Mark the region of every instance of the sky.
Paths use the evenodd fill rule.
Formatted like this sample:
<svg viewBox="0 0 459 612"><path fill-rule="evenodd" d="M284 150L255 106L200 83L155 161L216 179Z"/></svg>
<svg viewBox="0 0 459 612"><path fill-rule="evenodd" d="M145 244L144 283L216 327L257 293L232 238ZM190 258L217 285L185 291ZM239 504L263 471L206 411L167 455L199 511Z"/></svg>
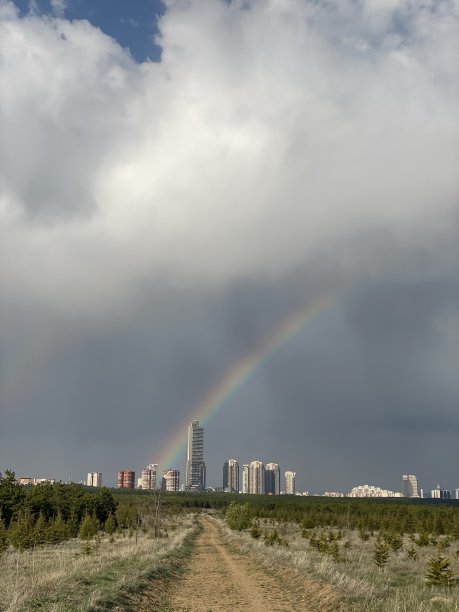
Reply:
<svg viewBox="0 0 459 612"><path fill-rule="evenodd" d="M164 462L183 471L184 449L173 446L191 418L204 418L208 485L221 486L223 461L232 456L242 464L257 458L296 471L299 490L344 491L363 483L400 491L402 473L416 474L421 487L459 487L459 73L458 0L335 0L128 1L42 0L31 2L0 0L0 469L13 468L17 475L79 480L89 471L103 471L105 484L114 484L117 470ZM199 414L207 396L262 347L270 349L208 414ZM279 344L273 341L297 312L314 312Z"/></svg>

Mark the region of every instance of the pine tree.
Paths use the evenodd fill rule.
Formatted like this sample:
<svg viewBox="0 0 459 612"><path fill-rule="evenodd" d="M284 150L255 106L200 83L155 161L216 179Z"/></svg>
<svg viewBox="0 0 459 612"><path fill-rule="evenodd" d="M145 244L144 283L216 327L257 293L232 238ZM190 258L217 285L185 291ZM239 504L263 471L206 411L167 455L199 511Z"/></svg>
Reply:
<svg viewBox="0 0 459 612"><path fill-rule="evenodd" d="M29 508L26 508L19 511L17 516L10 525L8 532L8 538L10 543L18 550L22 551L33 546L34 544L34 522L33 517Z"/></svg>
<svg viewBox="0 0 459 612"><path fill-rule="evenodd" d="M87 513L81 524L79 532L79 538L82 539L88 540L96 535L99 527L97 519Z"/></svg>
<svg viewBox="0 0 459 612"><path fill-rule="evenodd" d="M41 512L34 526L34 532L33 536L34 540L34 545L38 545L42 544L46 541L48 536L47 529L47 523L44 516Z"/></svg>
<svg viewBox="0 0 459 612"><path fill-rule="evenodd" d="M0 512L0 557L4 551L8 548L8 541L7 532L1 513L1 509Z"/></svg>
<svg viewBox="0 0 459 612"><path fill-rule="evenodd" d="M448 586L451 582L453 578L453 573L450 567L450 559L439 554L435 557L433 557L428 560L427 565L426 580L429 585L444 585Z"/></svg>
<svg viewBox="0 0 459 612"><path fill-rule="evenodd" d="M68 527L63 518L61 513L59 512L57 516L50 523L48 529L48 538L47 538L50 543L58 543L65 540L70 536Z"/></svg>
<svg viewBox="0 0 459 612"><path fill-rule="evenodd" d="M388 562L389 554L389 550L387 544L386 544L380 540L376 540L374 550L372 558L380 570Z"/></svg>
<svg viewBox="0 0 459 612"><path fill-rule="evenodd" d="M104 528L105 532L111 535L116 531L116 524L115 519L112 513L111 512L108 516L107 520L105 522Z"/></svg>

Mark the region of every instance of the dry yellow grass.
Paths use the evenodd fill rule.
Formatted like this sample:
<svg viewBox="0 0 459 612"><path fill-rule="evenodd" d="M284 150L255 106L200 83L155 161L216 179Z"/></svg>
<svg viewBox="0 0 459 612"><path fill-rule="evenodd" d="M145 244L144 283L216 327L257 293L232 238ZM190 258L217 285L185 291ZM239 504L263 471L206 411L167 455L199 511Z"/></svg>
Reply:
<svg viewBox="0 0 459 612"><path fill-rule="evenodd" d="M339 542L341 561L335 562L331 557L312 548L307 540L301 536L301 531L296 524L260 525L262 530L277 529L280 535L288 541L288 546L266 546L262 538L253 540L249 532L233 532L220 520L222 528L229 543L240 550L251 553L270 573L277 574L282 578L282 572L294 570L297 580L291 578L293 588L306 590L309 580L319 581L323 586L325 595L327 584L340 592L342 609L351 611L410 612L420 612L436 610L459 612L459 583L455 583L450 587L429 587L424 579L427 559L437 553L435 546L415 547L419 557L415 560L408 558L407 550L412 544L405 536L402 550L391 552L387 566L380 571L372 560L374 537L365 542L360 541L357 532L346 532ZM456 576L459 576L459 560L455 553L459 548L459 542L455 541L443 553L451 559L451 566ZM329 610L338 609L331 600ZM349 541L349 548L342 546L345 541Z"/></svg>
<svg viewBox="0 0 459 612"><path fill-rule="evenodd" d="M55 546L43 546L20 553L11 549L0 559L0 569L2 577L0 584L0 610L7 612L17 612L36 609L59 612L74 611L102 610L114 605L124 594L136 591L155 571L160 572L163 561L180 547L194 528L194 521L189 517L169 525L169 537L154 539L150 534L139 533L137 545L134 537L129 538L126 534L116 536L112 542L107 535L97 544L92 541L90 555L83 551L85 544L78 540L71 540Z"/></svg>

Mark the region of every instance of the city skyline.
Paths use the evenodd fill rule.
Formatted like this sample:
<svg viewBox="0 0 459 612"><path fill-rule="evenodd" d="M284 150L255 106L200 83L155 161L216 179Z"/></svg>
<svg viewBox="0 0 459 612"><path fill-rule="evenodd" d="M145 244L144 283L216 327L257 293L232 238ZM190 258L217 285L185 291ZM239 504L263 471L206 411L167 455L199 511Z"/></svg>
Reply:
<svg viewBox="0 0 459 612"><path fill-rule="evenodd" d="M355 485L349 490L330 491L325 488L314 491L301 491L296 485L296 471L285 470L283 485L282 484L279 465L275 463L267 463L257 460L242 465L242 471L236 459L226 459L223 465L223 486L215 485L208 486L206 490L235 493L278 495L293 494L311 496L340 497L418 498L429 499L459 499L459 487L454 486L446 488L438 484L433 488L418 488L417 475L401 475L401 487L394 491L375 485L363 484ZM118 470L116 487L134 489L176 491L192 491L185 483L181 483L180 470L171 468L163 469L161 481L158 477L159 473L158 464L149 464L142 470L136 486L136 470ZM45 477L17 476L18 483L25 485L35 485L47 482L52 483L57 482L55 478ZM103 476L102 472L89 472L86 479L78 482L90 487L102 487Z"/></svg>

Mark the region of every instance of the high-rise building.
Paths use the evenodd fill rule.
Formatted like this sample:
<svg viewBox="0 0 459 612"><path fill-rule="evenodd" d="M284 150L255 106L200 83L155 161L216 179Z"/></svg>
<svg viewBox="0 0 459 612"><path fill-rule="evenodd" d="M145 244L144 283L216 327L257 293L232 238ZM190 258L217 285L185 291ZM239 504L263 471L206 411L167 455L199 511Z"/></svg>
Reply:
<svg viewBox="0 0 459 612"><path fill-rule="evenodd" d="M193 421L188 428L188 435L186 457L185 484L187 490L204 490L206 485L206 468L204 460L204 428L199 425L199 421Z"/></svg>
<svg viewBox="0 0 459 612"><path fill-rule="evenodd" d="M265 483L264 490L265 494L278 495L280 494L280 469L278 464L274 463L268 463L265 467Z"/></svg>
<svg viewBox="0 0 459 612"><path fill-rule="evenodd" d="M223 468L223 490L232 493L239 492L239 465L236 459L229 459L225 461Z"/></svg>
<svg viewBox="0 0 459 612"><path fill-rule="evenodd" d="M100 472L90 472L87 474L87 478L86 485L92 487L102 487L102 473Z"/></svg>
<svg viewBox="0 0 459 612"><path fill-rule="evenodd" d="M415 498L419 497L417 479L415 475L403 475L402 480L403 489L402 487L403 497Z"/></svg>
<svg viewBox="0 0 459 612"><path fill-rule="evenodd" d="M148 490L152 490L156 489L157 485L157 476L158 464L148 464L142 471L141 479L140 484L140 488Z"/></svg>
<svg viewBox="0 0 459 612"><path fill-rule="evenodd" d="M452 497L451 492L450 490L442 489L438 484L436 488L431 490L431 497L437 499L451 499Z"/></svg>
<svg viewBox="0 0 459 612"><path fill-rule="evenodd" d="M265 470L264 465L261 461L255 460L249 464L249 494L264 494L264 478Z"/></svg>
<svg viewBox="0 0 459 612"><path fill-rule="evenodd" d="M163 472L162 483L162 490L169 492L175 492L179 491L180 487L180 474L179 470L169 468Z"/></svg>
<svg viewBox="0 0 459 612"><path fill-rule="evenodd" d="M290 471L286 471L285 474L285 493L287 494L294 495L296 492L296 472Z"/></svg>
<svg viewBox="0 0 459 612"><path fill-rule="evenodd" d="M249 493L249 464L243 464L242 469L242 493L246 494Z"/></svg>
<svg viewBox="0 0 459 612"><path fill-rule="evenodd" d="M120 470L118 473L117 484L118 488L129 488L133 489L135 486L135 472L130 470Z"/></svg>

